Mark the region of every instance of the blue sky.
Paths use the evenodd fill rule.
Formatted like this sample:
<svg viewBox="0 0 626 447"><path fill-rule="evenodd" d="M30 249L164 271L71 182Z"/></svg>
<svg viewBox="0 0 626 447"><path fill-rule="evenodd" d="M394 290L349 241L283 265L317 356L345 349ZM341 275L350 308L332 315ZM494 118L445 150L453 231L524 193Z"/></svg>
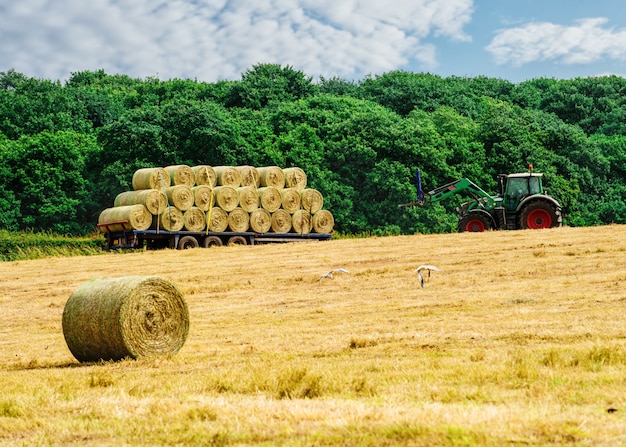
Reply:
<svg viewBox="0 0 626 447"><path fill-rule="evenodd" d="M180 78L211 82L240 79L242 73L259 63L273 63L291 66L316 79L320 76L357 80L395 70L432 73L444 76L490 76L517 82L540 77L565 78L610 75L626 76L626 17L623 0L247 0L30 0L8 1L0 2L0 72L12 69L31 77L65 81L74 72L103 69L110 74L124 74L138 78L155 77L161 79Z"/></svg>

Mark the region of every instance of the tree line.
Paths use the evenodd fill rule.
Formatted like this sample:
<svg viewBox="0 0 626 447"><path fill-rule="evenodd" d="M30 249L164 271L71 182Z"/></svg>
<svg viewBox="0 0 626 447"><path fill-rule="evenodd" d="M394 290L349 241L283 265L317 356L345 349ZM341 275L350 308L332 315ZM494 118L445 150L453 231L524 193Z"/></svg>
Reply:
<svg viewBox="0 0 626 447"><path fill-rule="evenodd" d="M400 234L449 232L457 229L454 208L467 198L459 197L421 207L397 207L402 203L416 201L415 172L420 169L425 191L466 176L489 192L495 192L497 173L524 172L531 163L537 172L543 172L549 193L562 203L566 224L574 227L626 222L626 79L615 76L563 80L540 78L518 83L490 77L442 77L432 74L395 71L354 81L337 78L313 78L289 66L257 64L242 74L240 80L208 83L189 79L136 79L123 75L110 75L101 70L73 73L66 82L33 78L11 70L0 73L0 173L4 186L0 191L0 228L11 231L28 230L84 235L94 230L100 211L111 206L117 193L131 189L132 174L141 167L189 164L301 167L307 173L310 187L318 189L336 220L335 230L343 233Z"/></svg>

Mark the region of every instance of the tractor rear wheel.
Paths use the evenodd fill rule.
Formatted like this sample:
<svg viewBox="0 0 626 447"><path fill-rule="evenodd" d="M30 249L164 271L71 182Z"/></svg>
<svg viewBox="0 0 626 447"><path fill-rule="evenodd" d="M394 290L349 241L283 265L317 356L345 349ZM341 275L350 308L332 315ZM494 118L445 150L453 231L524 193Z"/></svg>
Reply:
<svg viewBox="0 0 626 447"><path fill-rule="evenodd" d="M491 223L487 217L481 214L477 213L470 213L459 220L458 226L457 228L458 232L483 232L492 228Z"/></svg>
<svg viewBox="0 0 626 447"><path fill-rule="evenodd" d="M523 229L543 229L561 226L561 222L554 206L546 202L538 202L532 202L523 208L519 215L518 224L518 228Z"/></svg>

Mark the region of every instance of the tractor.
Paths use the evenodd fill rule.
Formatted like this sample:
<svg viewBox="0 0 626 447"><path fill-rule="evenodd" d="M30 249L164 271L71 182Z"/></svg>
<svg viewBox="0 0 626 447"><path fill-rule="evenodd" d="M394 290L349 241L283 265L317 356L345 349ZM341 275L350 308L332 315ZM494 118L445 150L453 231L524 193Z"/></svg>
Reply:
<svg viewBox="0 0 626 447"><path fill-rule="evenodd" d="M465 194L472 198L456 209L458 216L458 232L481 232L493 229L513 230L522 229L542 229L562 226L562 213L560 204L544 190L542 180L544 174L532 173L532 164L527 173L501 174L497 175L498 187L498 195L490 195L470 180L466 178L459 179L428 192L430 202L437 202L457 194ZM420 206L424 204L420 175L418 170L416 178L418 193L418 201L398 206Z"/></svg>

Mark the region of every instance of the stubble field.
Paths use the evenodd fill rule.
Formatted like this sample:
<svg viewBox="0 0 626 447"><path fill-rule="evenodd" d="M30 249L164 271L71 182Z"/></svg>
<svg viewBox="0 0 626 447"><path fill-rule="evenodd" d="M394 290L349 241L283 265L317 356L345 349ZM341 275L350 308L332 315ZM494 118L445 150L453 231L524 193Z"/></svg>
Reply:
<svg viewBox="0 0 626 447"><path fill-rule="evenodd" d="M0 263L0 445L36 445L271 445L300 446L323 445L489 445L626 445L626 227L613 225L603 227L348 239L320 242L145 252ZM190 311L190 332L184 347L175 356L81 364L73 358L64 340L61 322L65 302L79 285L93 278L158 275L176 284L185 297ZM444 271L430 275L422 289L414 270L421 264L433 264ZM337 266L351 271L320 282L320 276Z"/></svg>

